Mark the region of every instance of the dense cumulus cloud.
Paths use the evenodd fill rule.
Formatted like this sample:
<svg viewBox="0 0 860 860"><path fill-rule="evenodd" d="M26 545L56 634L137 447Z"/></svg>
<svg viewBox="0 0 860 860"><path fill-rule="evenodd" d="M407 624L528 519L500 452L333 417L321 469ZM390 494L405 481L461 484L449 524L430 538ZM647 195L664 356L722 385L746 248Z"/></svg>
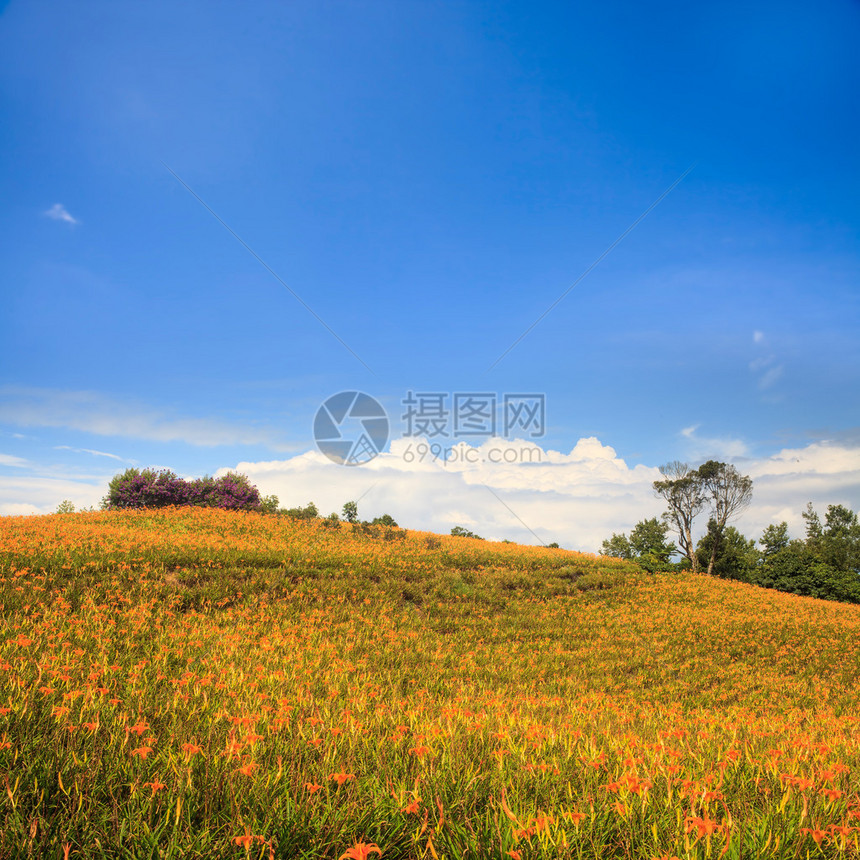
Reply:
<svg viewBox="0 0 860 860"><path fill-rule="evenodd" d="M580 439L568 453L540 448L530 441L492 439L477 447L460 442L445 460L417 456L423 440L395 440L390 451L359 467L341 467L314 451L284 460L239 463L233 468L248 475L264 494L278 494L282 505L295 506L314 500L323 512L339 511L346 500L358 500L362 518L388 513L407 527L447 533L453 525L464 525L488 538L532 543L556 541L569 548L595 552L613 531L628 531L638 520L660 514L664 508L651 489L659 474L658 467L629 466L612 448L593 437ZM809 501L823 510L827 504L842 503L854 507L860 494L860 448L818 441L803 448L785 449L768 458L736 460L738 470L754 479L753 505L735 525L754 538L770 523L787 520L794 535L803 533L802 511Z"/></svg>

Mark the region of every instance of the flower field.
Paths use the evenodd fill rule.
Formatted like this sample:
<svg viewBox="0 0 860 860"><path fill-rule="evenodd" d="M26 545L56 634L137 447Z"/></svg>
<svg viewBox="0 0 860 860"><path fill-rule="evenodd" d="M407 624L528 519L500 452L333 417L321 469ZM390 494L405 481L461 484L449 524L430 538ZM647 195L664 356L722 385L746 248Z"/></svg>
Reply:
<svg viewBox="0 0 860 860"><path fill-rule="evenodd" d="M796 597L690 574L646 574L625 562L556 550L380 528L371 529L212 509L187 508L0 518L0 858L520 858L860 858L860 607Z"/></svg>

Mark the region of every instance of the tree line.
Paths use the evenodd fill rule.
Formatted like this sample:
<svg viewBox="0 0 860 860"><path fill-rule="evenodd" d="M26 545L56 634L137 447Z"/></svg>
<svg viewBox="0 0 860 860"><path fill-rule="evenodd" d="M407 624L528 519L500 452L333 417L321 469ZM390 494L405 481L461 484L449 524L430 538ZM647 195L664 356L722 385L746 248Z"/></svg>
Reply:
<svg viewBox="0 0 860 860"><path fill-rule="evenodd" d="M696 468L677 461L660 467L661 478L653 483L654 493L666 503L667 509L661 517L640 521L629 534L614 534L602 544L603 554L635 561L647 570L688 569L791 593L841 601L860 602L860 526L857 513L842 505L829 505L823 522L810 503L803 515L807 527L804 540L789 538L787 522L769 525L757 542L743 535L728 522L749 506L752 498L752 479L739 473L733 465L711 460ZM693 537L694 521L703 514L708 516L706 531L697 542Z"/></svg>

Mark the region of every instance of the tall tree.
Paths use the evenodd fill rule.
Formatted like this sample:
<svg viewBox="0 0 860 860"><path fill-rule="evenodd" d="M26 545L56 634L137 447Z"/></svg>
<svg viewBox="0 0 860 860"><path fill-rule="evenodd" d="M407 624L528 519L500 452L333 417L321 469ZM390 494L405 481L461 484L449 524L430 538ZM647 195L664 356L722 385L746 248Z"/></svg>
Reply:
<svg viewBox="0 0 860 860"><path fill-rule="evenodd" d="M711 507L711 518L714 524L712 531L713 539L711 543L707 571L708 575L713 575L715 562L725 536L727 522L749 506L752 498L752 481L750 477L741 475L733 465L711 460L700 466L695 474L703 495Z"/></svg>
<svg viewBox="0 0 860 860"><path fill-rule="evenodd" d="M653 482L653 487L657 495L665 500L669 509L663 516L678 535L680 551L689 561L694 572L698 571L698 560L692 536L693 521L705 506L707 499L697 472L685 463L674 461L660 467L660 472L664 479Z"/></svg>

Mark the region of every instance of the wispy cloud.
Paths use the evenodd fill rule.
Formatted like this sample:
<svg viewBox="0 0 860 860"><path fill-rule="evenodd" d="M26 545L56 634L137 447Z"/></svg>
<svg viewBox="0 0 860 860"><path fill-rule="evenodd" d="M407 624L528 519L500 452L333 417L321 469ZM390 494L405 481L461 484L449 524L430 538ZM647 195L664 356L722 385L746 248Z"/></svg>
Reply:
<svg viewBox="0 0 860 860"><path fill-rule="evenodd" d="M13 478L5 477L0 486L0 515L16 515L43 514L55 511L59 503L65 499L71 500L77 508L98 507L102 498L107 492L107 480L86 480L63 477L54 477L34 474L17 476Z"/></svg>
<svg viewBox="0 0 860 860"><path fill-rule="evenodd" d="M25 468L31 465L29 461L25 459L12 455L0 453L0 466L8 466L12 467Z"/></svg>
<svg viewBox="0 0 860 860"><path fill-rule="evenodd" d="M62 427L108 437L112 436L163 442L181 441L191 445L206 447L237 444L266 444L275 450L288 451L292 448L283 442L282 433L274 428L238 426L209 418L184 417L137 402L120 400L96 392L2 386L0 390L0 422L25 427Z"/></svg>
<svg viewBox="0 0 860 860"><path fill-rule="evenodd" d="M80 223L78 219L74 218L62 204L56 203L49 209L44 212L45 216L55 220L63 221L72 225L75 225Z"/></svg>
<svg viewBox="0 0 860 860"><path fill-rule="evenodd" d="M749 368L752 373L758 376L757 384L759 389L763 391L769 389L783 376L784 366L778 363L775 354L766 354L753 359L749 364ZM766 344L767 339L763 331L757 330L753 332L753 343L760 346Z"/></svg>
<svg viewBox="0 0 860 860"><path fill-rule="evenodd" d="M696 435L701 424L696 424L680 429L680 435L685 441L686 450L684 455L687 459L695 461L715 458L725 460L731 460L747 456L749 452L748 446L743 440L730 436L717 436L707 437Z"/></svg>
<svg viewBox="0 0 860 860"><path fill-rule="evenodd" d="M784 370L783 365L774 365L767 369L758 380L758 387L762 390L770 388L782 377Z"/></svg>
<svg viewBox="0 0 860 860"><path fill-rule="evenodd" d="M91 449L80 448L64 445L60 445L58 446L54 446L54 450L64 450L76 453L80 453L109 458L122 462L126 462L128 461L124 458L114 454Z"/></svg>

